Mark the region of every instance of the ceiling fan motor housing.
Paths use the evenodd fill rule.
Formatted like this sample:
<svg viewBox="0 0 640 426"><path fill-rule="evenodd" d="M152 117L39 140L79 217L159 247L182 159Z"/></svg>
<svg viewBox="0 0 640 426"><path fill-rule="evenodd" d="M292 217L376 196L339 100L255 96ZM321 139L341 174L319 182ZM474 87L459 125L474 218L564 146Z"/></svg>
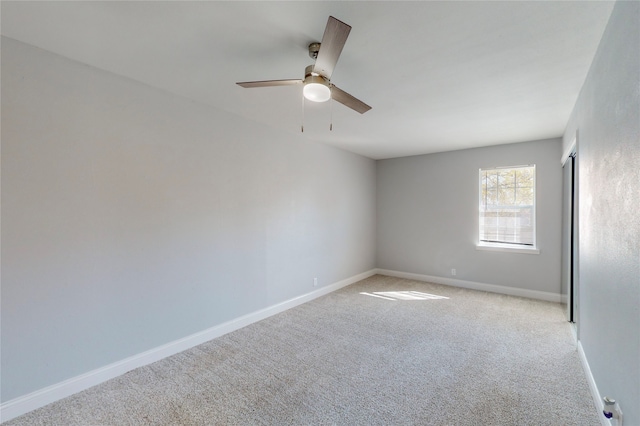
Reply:
<svg viewBox="0 0 640 426"><path fill-rule="evenodd" d="M305 73L304 78L305 82L308 77L319 77L327 81L329 81L329 80L314 71L314 65L308 65L305 69Z"/></svg>

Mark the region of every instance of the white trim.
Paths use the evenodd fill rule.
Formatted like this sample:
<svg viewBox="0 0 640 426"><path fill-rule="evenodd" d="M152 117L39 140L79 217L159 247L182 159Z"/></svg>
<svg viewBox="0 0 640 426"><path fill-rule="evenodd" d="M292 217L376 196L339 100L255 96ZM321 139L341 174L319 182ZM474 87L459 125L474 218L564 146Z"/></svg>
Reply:
<svg viewBox="0 0 640 426"><path fill-rule="evenodd" d="M376 273L376 269L372 269L297 297L237 318L202 331L105 366L11 400L0 405L0 422L7 421L41 407L84 390L121 375L136 368L144 366L239 329L320 297L369 277Z"/></svg>
<svg viewBox="0 0 640 426"><path fill-rule="evenodd" d="M600 418L602 426L612 426L611 421L602 415L604 407L602 398L598 390L596 383L592 374L585 354L582 345L579 340L577 344L577 349L580 360L584 371L586 376L592 398Z"/></svg>
<svg viewBox="0 0 640 426"><path fill-rule="evenodd" d="M491 243L481 242L476 245L476 250L492 251L503 252L507 252L525 254L540 254L540 250L534 247L528 246L506 244L504 243Z"/></svg>
<svg viewBox="0 0 640 426"><path fill-rule="evenodd" d="M470 289L509 295L529 298L559 303L561 300L561 295L556 293L510 287L448 278L411 273L397 271L384 269L377 269L377 273L381 275L410 279Z"/></svg>
<svg viewBox="0 0 640 426"><path fill-rule="evenodd" d="M574 136L573 140L568 148L563 154L561 158L561 164L564 168L564 166L570 155L576 151L577 140L577 136Z"/></svg>

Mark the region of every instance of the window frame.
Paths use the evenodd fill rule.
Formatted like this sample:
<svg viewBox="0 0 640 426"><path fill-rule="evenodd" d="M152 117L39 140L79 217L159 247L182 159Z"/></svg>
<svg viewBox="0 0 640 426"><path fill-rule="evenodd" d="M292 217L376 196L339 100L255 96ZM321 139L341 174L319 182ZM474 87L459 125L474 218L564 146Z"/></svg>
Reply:
<svg viewBox="0 0 640 426"><path fill-rule="evenodd" d="M528 164L526 165L500 166L496 167L480 167L478 174L478 210L477 225L478 225L476 250L519 253L530 254L540 254L537 244L537 169L535 164ZM532 208L533 244L503 242L483 241L482 239L480 221L481 223L482 203L483 172L492 170L511 169L530 167L533 168L533 203Z"/></svg>

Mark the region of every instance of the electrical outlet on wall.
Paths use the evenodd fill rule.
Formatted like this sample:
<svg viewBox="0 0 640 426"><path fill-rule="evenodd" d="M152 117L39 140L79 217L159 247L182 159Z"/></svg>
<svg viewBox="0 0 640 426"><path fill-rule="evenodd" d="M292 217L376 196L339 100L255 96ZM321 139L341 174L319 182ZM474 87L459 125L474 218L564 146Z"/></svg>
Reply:
<svg viewBox="0 0 640 426"><path fill-rule="evenodd" d="M314 287L318 285L318 278L316 277L314 277L313 281L313 285Z"/></svg>
<svg viewBox="0 0 640 426"><path fill-rule="evenodd" d="M454 268L451 269L451 274L452 276L456 276L456 269Z"/></svg>

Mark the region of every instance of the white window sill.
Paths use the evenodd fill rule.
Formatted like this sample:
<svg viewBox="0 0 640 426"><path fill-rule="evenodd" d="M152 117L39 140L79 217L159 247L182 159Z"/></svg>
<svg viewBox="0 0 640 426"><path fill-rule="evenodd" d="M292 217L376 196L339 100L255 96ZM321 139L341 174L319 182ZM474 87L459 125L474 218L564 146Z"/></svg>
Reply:
<svg viewBox="0 0 640 426"><path fill-rule="evenodd" d="M534 247L501 243L489 243L481 242L476 245L476 250L495 251L502 252L506 252L526 254L539 254L540 250Z"/></svg>

